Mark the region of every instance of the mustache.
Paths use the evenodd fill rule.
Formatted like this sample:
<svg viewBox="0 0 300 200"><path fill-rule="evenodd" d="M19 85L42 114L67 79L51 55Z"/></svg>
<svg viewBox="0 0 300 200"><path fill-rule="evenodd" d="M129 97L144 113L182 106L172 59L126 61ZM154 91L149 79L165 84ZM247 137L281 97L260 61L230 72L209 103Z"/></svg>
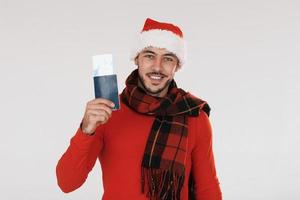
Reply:
<svg viewBox="0 0 300 200"><path fill-rule="evenodd" d="M166 75L162 73L158 72L150 72L146 74L149 75L154 75L159 76L166 77Z"/></svg>

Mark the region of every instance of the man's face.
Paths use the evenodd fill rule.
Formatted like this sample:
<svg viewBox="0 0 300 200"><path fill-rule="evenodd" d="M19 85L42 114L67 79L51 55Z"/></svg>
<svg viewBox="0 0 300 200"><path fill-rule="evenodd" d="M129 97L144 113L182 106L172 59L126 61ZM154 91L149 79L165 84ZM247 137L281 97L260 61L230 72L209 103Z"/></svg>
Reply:
<svg viewBox="0 0 300 200"><path fill-rule="evenodd" d="M141 52L139 54L135 60L136 65L138 66L139 79L139 84L145 89L148 94L153 96L162 97L167 94L169 85L172 80L173 79L179 63L177 58L174 54L170 52L165 49L151 47L147 47Z"/></svg>

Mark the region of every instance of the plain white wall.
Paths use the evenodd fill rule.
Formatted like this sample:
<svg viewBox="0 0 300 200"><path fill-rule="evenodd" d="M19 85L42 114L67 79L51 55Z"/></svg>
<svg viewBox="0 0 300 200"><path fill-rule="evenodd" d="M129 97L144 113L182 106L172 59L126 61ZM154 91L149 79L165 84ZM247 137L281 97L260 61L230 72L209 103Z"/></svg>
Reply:
<svg viewBox="0 0 300 200"><path fill-rule="evenodd" d="M144 1L140 0L132 1L94 1L38 1L30 0L24 1L0 0L0 89L1 93L0 186L0 198L4 200L58 200L101 199L102 187L100 165L96 164L87 181L81 188L69 194L62 193L56 184L55 167L58 160L69 144L69 140L75 132L83 115L86 102L94 98L92 75L92 54L113 53L121 93L125 79L134 67L133 63L129 61L130 44L136 33L141 29L146 17L176 23L183 29L188 46L188 63L175 75L179 86L208 101L212 109L210 118L213 128L214 149L216 164L224 199L229 200L300 200L299 121L300 83L299 79L300 25L300 2L291 0L213 1L204 0L192 1Z"/></svg>

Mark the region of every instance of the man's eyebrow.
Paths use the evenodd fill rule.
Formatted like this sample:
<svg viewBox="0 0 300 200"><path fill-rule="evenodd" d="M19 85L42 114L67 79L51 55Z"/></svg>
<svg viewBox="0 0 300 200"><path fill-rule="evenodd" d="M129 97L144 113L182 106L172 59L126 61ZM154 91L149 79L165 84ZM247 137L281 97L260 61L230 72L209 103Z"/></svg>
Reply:
<svg viewBox="0 0 300 200"><path fill-rule="evenodd" d="M156 53L150 50L143 50L145 51L140 52L144 54L149 53L156 55ZM162 56L170 56L176 58L178 57L173 53L167 53Z"/></svg>
<svg viewBox="0 0 300 200"><path fill-rule="evenodd" d="M163 55L165 56L169 56L177 58L177 56L173 53L167 53Z"/></svg>
<svg viewBox="0 0 300 200"><path fill-rule="evenodd" d="M156 53L150 50L145 50L140 53L149 53L154 54Z"/></svg>

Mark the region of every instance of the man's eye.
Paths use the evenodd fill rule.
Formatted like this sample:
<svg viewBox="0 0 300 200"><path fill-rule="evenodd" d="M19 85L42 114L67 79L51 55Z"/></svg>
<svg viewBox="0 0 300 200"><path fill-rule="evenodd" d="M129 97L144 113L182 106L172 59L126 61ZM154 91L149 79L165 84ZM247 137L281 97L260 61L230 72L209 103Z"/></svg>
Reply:
<svg viewBox="0 0 300 200"><path fill-rule="evenodd" d="M154 56L150 54L147 54L144 56L151 59L155 57Z"/></svg>
<svg viewBox="0 0 300 200"><path fill-rule="evenodd" d="M165 60L169 62L172 62L174 59L170 57L165 57Z"/></svg>

